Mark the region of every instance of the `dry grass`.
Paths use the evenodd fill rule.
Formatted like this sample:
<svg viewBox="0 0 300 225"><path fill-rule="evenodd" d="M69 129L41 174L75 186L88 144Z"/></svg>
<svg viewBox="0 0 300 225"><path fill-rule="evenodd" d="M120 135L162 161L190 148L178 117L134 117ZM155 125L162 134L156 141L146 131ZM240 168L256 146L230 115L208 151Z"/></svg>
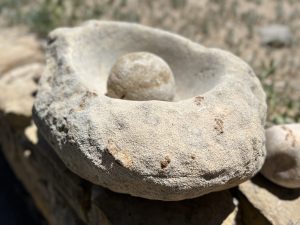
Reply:
<svg viewBox="0 0 300 225"><path fill-rule="evenodd" d="M72 26L89 19L117 20L135 22L171 31L180 34L208 47L216 47L228 50L241 57L251 65L261 80L268 97L269 112L268 117L269 124L276 123L283 123L300 122L300 21L300 2L296 0L250 0L246 1L232 0L167 0L163 1L157 0L78 0L0 0L1 24L11 25L23 23L42 38L53 28L61 26ZM276 23L288 25L293 33L293 45L287 48L275 49L261 46L257 29L265 25Z"/></svg>

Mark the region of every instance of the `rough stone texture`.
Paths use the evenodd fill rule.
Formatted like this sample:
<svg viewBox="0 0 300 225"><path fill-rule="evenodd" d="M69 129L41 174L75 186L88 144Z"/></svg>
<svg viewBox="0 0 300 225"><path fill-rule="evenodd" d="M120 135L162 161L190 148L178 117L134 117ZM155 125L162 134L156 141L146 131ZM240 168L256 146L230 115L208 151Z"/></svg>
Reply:
<svg viewBox="0 0 300 225"><path fill-rule="evenodd" d="M262 44L267 45L271 47L280 47L289 46L292 42L292 35L289 27L284 25L274 24L272 25L266 26L260 29L261 40Z"/></svg>
<svg viewBox="0 0 300 225"><path fill-rule="evenodd" d="M11 70L0 78L0 88L1 92L0 99L0 107L3 111L3 112L15 127L20 127L22 128L29 124L31 120L31 114L34 97L36 93L37 85L38 80L43 71L44 65L37 63L28 64ZM22 99L22 101L19 100Z"/></svg>
<svg viewBox="0 0 300 225"><path fill-rule="evenodd" d="M42 53L40 44L33 35L29 35L23 28L19 27L14 29L8 28L1 28L0 35L0 77L12 69L18 67L28 64L39 62L39 63L43 62L44 58Z"/></svg>
<svg viewBox="0 0 300 225"><path fill-rule="evenodd" d="M248 200L266 219L259 219L260 223L256 220L251 224L264 224L285 225L298 225L300 222L300 189L289 189L283 188L272 183L260 175L259 175L252 179L239 185L239 189L245 196ZM243 204L241 201L241 205Z"/></svg>
<svg viewBox="0 0 300 225"><path fill-rule="evenodd" d="M107 96L115 98L133 100L151 100L172 101L175 95L175 84L173 74L167 63L159 57L153 54L145 52L133 52L120 57L112 67L107 82Z"/></svg>
<svg viewBox="0 0 300 225"><path fill-rule="evenodd" d="M22 129L15 129L15 125L9 120L4 112L6 108L0 107L0 148L18 177L32 196L36 205L45 217L50 225L121 225L123 224L138 225L142 224L147 225L194 225L202 224L209 225L232 225L239 224L237 216L238 212L238 205L231 195L229 191L225 191L209 194L200 198L176 202L165 202L148 200L127 195L114 193L106 189L92 184L68 170L49 145L38 133L36 126L32 124L28 125ZM24 84L29 81L25 75L16 80L12 79L11 83L7 84L7 88L11 89L8 94L17 86L13 84L23 77ZM24 95L17 100L22 103L24 97L30 94L23 87ZM24 108L24 114L27 108Z"/></svg>
<svg viewBox="0 0 300 225"><path fill-rule="evenodd" d="M279 125L271 127L266 130L266 141L267 157L264 165L261 171L264 176L273 182L284 187L291 188L300 188L300 124L288 124L284 125Z"/></svg>
<svg viewBox="0 0 300 225"><path fill-rule="evenodd" d="M43 76L34 106L34 119L41 132L67 166L75 173L90 181L115 191L151 199L168 200L179 200L197 197L210 192L230 188L252 177L261 167L265 158L264 133L263 127L266 113L265 95L257 78L250 67L240 59L225 51L206 48L174 34L133 24L124 23L91 21L80 27L58 29L50 34L50 39L47 51L47 68ZM177 87L175 102L153 101L130 101L106 97L106 81L111 67L119 56L135 51L147 51L158 55L168 63L174 74Z"/></svg>
<svg viewBox="0 0 300 225"><path fill-rule="evenodd" d="M2 129L5 129L5 138L3 133L0 134L0 138L3 151L14 170L34 199L37 206L46 218L50 225L70 225L68 224L81 225L85 224L94 225L102 224L105 225L121 225L125 224L138 225L140 224L149 225L155 224L160 225L196 225L200 224L213 225L233 225L237 224L236 219L238 208L233 202L233 198L228 191L224 191L210 194L196 199L177 202L165 202L148 200L127 195L115 193L87 182L69 171L51 148L40 136L38 144L33 144L28 136L21 133L15 133L5 121L1 120L0 124ZM26 154L27 150L31 152L29 156Z"/></svg>

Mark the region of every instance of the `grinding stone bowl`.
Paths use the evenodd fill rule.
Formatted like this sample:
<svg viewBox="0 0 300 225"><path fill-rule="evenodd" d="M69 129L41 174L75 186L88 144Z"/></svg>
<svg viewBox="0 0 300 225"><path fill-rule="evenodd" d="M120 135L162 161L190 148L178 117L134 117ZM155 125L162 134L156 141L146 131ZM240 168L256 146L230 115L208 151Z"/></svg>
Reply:
<svg viewBox="0 0 300 225"><path fill-rule="evenodd" d="M116 22L89 21L81 26L74 28L58 28L50 34L47 50L47 67L41 79L38 93L33 107L34 119L41 133L53 147L67 167L80 176L94 183L108 188L116 192L125 193L144 198L171 201L193 198L212 192L230 188L250 178L261 169L265 156L265 143L264 126L266 111L265 95L259 81L250 67L240 59L230 53L218 49L206 48L187 39L171 33L135 24ZM173 72L176 85L176 94L173 101L138 101L113 98L106 96L106 84L111 68L119 57L128 53L140 51L153 53L165 60Z"/></svg>

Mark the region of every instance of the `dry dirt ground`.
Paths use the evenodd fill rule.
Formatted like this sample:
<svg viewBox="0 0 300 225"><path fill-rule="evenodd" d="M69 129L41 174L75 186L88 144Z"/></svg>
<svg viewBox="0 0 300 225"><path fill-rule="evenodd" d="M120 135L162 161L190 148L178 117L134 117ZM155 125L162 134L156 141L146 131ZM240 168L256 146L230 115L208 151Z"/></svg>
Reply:
<svg viewBox="0 0 300 225"><path fill-rule="evenodd" d="M0 0L0 21L1 27L21 26L26 28L43 42L48 32L56 27L63 26L74 26L88 19L114 20L136 22L146 25L163 29L177 33L207 47L215 47L228 50L239 56L250 64L260 78L268 97L269 112L268 117L268 124L277 123L283 123L300 122L300 0L194 0L86 0L5 0ZM280 48L262 45L259 30L263 27L272 24L281 24L287 26L292 32L292 44Z"/></svg>

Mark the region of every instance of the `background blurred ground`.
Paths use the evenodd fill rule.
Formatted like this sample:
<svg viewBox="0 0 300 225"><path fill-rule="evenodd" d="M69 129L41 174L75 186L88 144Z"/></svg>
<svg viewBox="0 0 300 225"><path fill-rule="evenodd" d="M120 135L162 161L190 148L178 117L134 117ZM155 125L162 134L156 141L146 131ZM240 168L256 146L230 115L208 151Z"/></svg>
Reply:
<svg viewBox="0 0 300 225"><path fill-rule="evenodd" d="M204 0L110 0L0 0L0 25L4 27L21 26L27 28L42 40L46 37L48 32L56 27L65 26L74 26L88 19L117 20L135 22L175 32L203 45L210 47L216 47L228 50L239 56L250 64L260 78L268 97L268 125L275 123L288 123L300 121L300 1L294 0ZM292 31L292 43L287 46L262 46L259 29L272 24L283 24Z"/></svg>

